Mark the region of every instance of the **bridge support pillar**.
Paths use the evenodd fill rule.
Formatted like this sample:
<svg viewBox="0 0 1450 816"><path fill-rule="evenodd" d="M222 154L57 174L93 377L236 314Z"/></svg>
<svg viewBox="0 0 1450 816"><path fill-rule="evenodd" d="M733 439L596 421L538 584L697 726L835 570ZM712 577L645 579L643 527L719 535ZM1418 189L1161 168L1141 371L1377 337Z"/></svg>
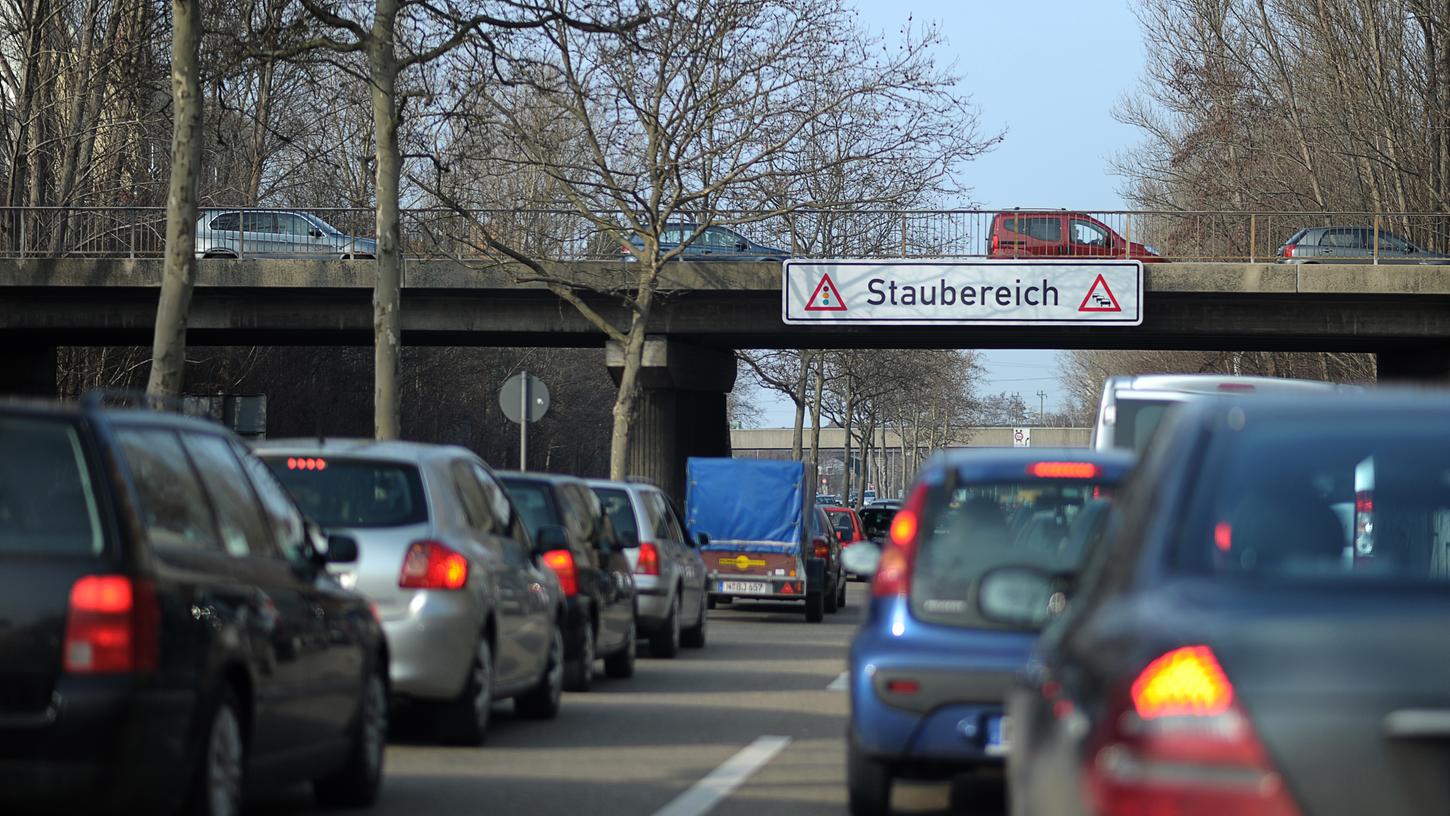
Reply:
<svg viewBox="0 0 1450 816"><path fill-rule="evenodd" d="M639 380L641 387L628 453L628 475L647 478L683 504L686 488L686 460L691 456L727 456L731 455L726 398L735 381L736 365L733 353L654 336L647 338ZM612 341L606 346L606 363L617 384L623 372L623 347Z"/></svg>
<svg viewBox="0 0 1450 816"><path fill-rule="evenodd" d="M1381 351L1376 354L1378 380L1383 383L1399 382L1404 383L1419 382L1450 383L1450 347L1426 347Z"/></svg>
<svg viewBox="0 0 1450 816"><path fill-rule="evenodd" d="M57 396L57 351L55 346L22 342L7 343L0 350L0 393L51 398Z"/></svg>

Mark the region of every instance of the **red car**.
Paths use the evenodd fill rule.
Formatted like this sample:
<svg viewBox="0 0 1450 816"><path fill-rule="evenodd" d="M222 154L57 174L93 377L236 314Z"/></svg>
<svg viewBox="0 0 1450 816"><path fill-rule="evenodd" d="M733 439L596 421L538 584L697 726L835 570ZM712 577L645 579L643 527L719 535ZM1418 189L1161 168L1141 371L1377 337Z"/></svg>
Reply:
<svg viewBox="0 0 1450 816"><path fill-rule="evenodd" d="M1104 223L1085 213L1062 211L1013 211L997 213L993 216L989 233L988 257L1001 259L1024 258L1123 258L1152 263L1166 260L1153 248L1140 243L1128 241Z"/></svg>
<svg viewBox="0 0 1450 816"><path fill-rule="evenodd" d="M864 539L865 537L860 519L855 511L847 507L838 506L834 507L824 507L843 547Z"/></svg>

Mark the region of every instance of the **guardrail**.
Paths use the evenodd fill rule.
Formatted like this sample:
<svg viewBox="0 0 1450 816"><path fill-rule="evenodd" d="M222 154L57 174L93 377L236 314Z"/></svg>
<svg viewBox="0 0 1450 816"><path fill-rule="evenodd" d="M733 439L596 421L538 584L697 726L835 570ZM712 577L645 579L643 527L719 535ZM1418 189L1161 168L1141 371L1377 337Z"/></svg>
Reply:
<svg viewBox="0 0 1450 816"><path fill-rule="evenodd" d="M802 210L784 213L716 212L714 222L759 246L799 257L1141 257L1156 254L1170 260L1252 262L1281 260L1283 244L1304 227L1341 227L1343 241L1361 240L1365 247L1343 253L1370 263L1402 261L1404 242L1433 253L1450 253L1450 213L995 210ZM497 259L501 256L487 248L486 234L535 258L558 260L621 258L623 246L606 225L626 226L627 219L616 213L587 217L568 209L473 210L463 214L447 209L417 208L402 211L402 249L407 258ZM216 257L370 257L373 253L374 211L362 208L262 208L206 207L196 237L198 255ZM162 256L165 240L165 209L158 207L0 208L0 258L142 258ZM764 253L751 246L744 254L724 244L711 254L744 257Z"/></svg>

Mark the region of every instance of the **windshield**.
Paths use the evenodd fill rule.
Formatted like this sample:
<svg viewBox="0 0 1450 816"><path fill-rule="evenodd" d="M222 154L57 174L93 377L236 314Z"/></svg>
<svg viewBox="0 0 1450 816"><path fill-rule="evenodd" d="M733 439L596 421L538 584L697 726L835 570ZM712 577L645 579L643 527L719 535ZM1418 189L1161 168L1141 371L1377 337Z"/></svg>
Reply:
<svg viewBox="0 0 1450 816"><path fill-rule="evenodd" d="M1137 398L1119 398L1116 402L1116 418L1113 433L1113 447L1129 449L1140 452L1144 450L1168 410L1177 403L1170 400L1156 400Z"/></svg>
<svg viewBox="0 0 1450 816"><path fill-rule="evenodd" d="M64 421L0 416L0 448L6 455L0 458L0 554L85 556L100 554L104 541L85 459L75 427Z"/></svg>
<svg viewBox="0 0 1450 816"><path fill-rule="evenodd" d="M1230 436L1208 465L1220 475L1202 480L1175 560L1178 567L1189 572L1288 579L1349 579L1450 580L1450 553L1444 543L1450 539L1450 439L1441 423L1402 422L1376 425L1327 419L1263 423Z"/></svg>
<svg viewBox="0 0 1450 816"><path fill-rule="evenodd" d="M599 499L610 520L616 534L622 541L639 541L637 522L627 491L615 488L593 488L593 492Z"/></svg>
<svg viewBox="0 0 1450 816"><path fill-rule="evenodd" d="M1104 483L1088 481L1029 481L974 484L949 491L939 488L930 495L920 517L916 560L912 569L911 608L915 616L934 623L975 628L999 628L978 615L975 598L979 576L996 566L1030 563L1052 572L1073 571L1104 529L1111 489Z"/></svg>
<svg viewBox="0 0 1450 816"><path fill-rule="evenodd" d="M505 479L504 482L531 537L536 537L541 527L560 524L558 512L549 487L546 483L526 480L513 480Z"/></svg>
<svg viewBox="0 0 1450 816"><path fill-rule="evenodd" d="M270 454L261 457L304 512L324 528L387 528L426 523L428 515L421 478L417 468L408 464L369 460L284 456Z"/></svg>

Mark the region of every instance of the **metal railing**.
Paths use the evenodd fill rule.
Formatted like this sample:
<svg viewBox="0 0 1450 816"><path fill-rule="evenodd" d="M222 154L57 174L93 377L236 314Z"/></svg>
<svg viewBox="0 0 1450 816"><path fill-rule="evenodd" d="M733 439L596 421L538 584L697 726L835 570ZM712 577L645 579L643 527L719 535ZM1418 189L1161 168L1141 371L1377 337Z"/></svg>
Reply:
<svg viewBox="0 0 1450 816"><path fill-rule="evenodd" d="M1405 242L1430 253L1450 253L1450 214L1445 213L1011 210L800 210L783 213L720 210L711 220L754 244L745 253L722 250L726 255L778 254L802 257L920 258L1149 257L1156 255L1175 261L1263 262L1282 260L1283 244L1304 227L1342 227L1353 231L1366 246L1347 254L1372 264L1403 259ZM584 215L569 209L474 210L463 213L445 209L417 208L402 211L401 242L405 257L496 260L504 256L489 249L486 236L533 257L550 260L620 259L630 220L619 214ZM199 256L257 258L282 257L370 257L373 250L374 212L365 208L244 208L208 206L198 232L196 249ZM0 258L160 258L165 246L165 209L158 207L0 208Z"/></svg>

